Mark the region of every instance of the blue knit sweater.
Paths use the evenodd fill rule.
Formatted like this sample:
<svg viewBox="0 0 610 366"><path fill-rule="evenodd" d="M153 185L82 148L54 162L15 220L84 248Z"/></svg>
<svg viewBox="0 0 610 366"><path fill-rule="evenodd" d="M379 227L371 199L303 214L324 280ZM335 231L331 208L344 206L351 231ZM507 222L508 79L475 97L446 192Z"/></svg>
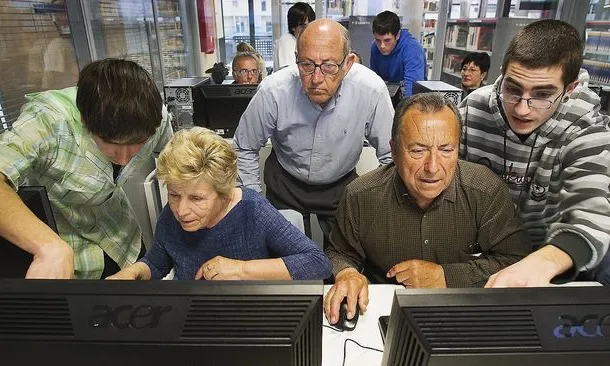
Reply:
<svg viewBox="0 0 610 366"><path fill-rule="evenodd" d="M331 275L331 264L321 249L281 215L263 196L248 188L242 188L242 199L218 224L211 228L201 229L195 232L187 232L183 230L167 204L164 208L156 225L154 244L141 261L150 267L153 280L163 278L174 266L176 279L194 279L196 273L203 263L217 256L243 260L282 258L292 278L296 280L325 279Z"/></svg>
<svg viewBox="0 0 610 366"><path fill-rule="evenodd" d="M412 93L412 86L414 81L418 81L425 80L426 64L424 49L418 40L413 37L405 28L399 32L400 36L396 45L389 55L382 55L374 41L372 41L370 59L370 68L380 76L384 81L391 82L397 82L404 81L404 95L409 97Z"/></svg>

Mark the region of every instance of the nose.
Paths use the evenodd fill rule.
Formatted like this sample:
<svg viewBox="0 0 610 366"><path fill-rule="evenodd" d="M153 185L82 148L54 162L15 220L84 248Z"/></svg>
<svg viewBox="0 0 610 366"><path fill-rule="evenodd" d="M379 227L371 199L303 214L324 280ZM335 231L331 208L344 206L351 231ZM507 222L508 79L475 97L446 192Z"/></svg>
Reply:
<svg viewBox="0 0 610 366"><path fill-rule="evenodd" d="M176 213L178 217L178 218L182 218L186 216L188 214L189 210L187 200L181 197L178 201L175 206L176 208Z"/></svg>
<svg viewBox="0 0 610 366"><path fill-rule="evenodd" d="M522 99L516 104L515 105L514 110L516 114L521 115L525 115L531 112L531 110L529 106L528 101L524 99Z"/></svg>
<svg viewBox="0 0 610 366"><path fill-rule="evenodd" d="M123 166L127 165L128 163L135 154L132 152L127 148L122 148L118 150L116 155L115 156L116 163Z"/></svg>
<svg viewBox="0 0 610 366"><path fill-rule="evenodd" d="M321 71L320 67L316 67L314 70L314 72L312 75L312 82L316 83L320 83L324 80L324 76Z"/></svg>
<svg viewBox="0 0 610 366"><path fill-rule="evenodd" d="M429 155L425 164L425 170L428 172L432 173L436 173L438 170L438 158L436 153L432 151Z"/></svg>

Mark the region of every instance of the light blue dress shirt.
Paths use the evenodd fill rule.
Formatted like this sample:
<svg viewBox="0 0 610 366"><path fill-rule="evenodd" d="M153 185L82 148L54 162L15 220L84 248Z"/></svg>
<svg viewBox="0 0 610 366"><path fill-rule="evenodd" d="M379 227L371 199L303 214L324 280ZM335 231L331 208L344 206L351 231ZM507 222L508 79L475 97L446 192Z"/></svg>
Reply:
<svg viewBox="0 0 610 366"><path fill-rule="evenodd" d="M239 178L244 186L261 192L259 172L259 151L270 138L279 162L287 172L304 183L315 185L333 183L356 167L365 139L375 148L377 157L381 164L391 163L391 155L389 143L394 112L387 88L382 79L371 70L359 64L354 64L343 80L336 93L324 108L309 100L303 89L296 64L276 72L264 79L240 120L234 139L234 147L238 155Z"/></svg>

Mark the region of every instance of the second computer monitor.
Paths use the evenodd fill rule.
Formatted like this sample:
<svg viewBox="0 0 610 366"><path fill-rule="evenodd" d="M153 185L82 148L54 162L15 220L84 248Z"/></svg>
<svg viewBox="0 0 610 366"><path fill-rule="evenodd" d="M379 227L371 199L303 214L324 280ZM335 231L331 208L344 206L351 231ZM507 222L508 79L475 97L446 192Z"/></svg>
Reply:
<svg viewBox="0 0 610 366"><path fill-rule="evenodd" d="M610 357L610 288L596 287L583 287L508 288L504 289L396 289L385 344L382 365L403 366L485 366L544 365L562 366L607 364Z"/></svg>
<svg viewBox="0 0 610 366"><path fill-rule="evenodd" d="M2 237L0 237L0 278L24 278L31 263L33 258L32 254L26 252ZM50 227L53 231L58 232L52 209L44 186L23 186L18 188L18 195L27 207L45 224Z"/></svg>
<svg viewBox="0 0 610 366"><path fill-rule="evenodd" d="M243 85L239 84L219 85L210 84L200 86L201 107L196 124L210 129L214 131L221 136L227 138L232 138L239 123L240 118L257 90L257 85Z"/></svg>

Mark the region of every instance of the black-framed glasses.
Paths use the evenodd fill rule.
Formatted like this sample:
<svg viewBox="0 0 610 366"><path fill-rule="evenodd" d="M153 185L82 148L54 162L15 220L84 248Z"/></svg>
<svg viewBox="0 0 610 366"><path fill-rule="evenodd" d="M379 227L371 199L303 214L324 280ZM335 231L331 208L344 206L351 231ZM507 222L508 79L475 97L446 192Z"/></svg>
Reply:
<svg viewBox="0 0 610 366"><path fill-rule="evenodd" d="M471 68L465 67L461 69L462 74L463 73L467 73L468 72L473 73L480 72L481 70L477 68Z"/></svg>
<svg viewBox="0 0 610 366"><path fill-rule="evenodd" d="M524 98L522 97L518 88L513 88L506 86L503 79L501 82L499 90L497 92L498 97L505 103L510 104L517 104L524 100L527 104L529 108L534 109L550 109L553 104L559 99L564 96L565 92L565 87L562 92L562 93L552 100L541 98Z"/></svg>
<svg viewBox="0 0 610 366"><path fill-rule="evenodd" d="M257 69L241 69L237 70L233 70L242 77L246 77L247 75L258 76L260 73L261 72Z"/></svg>
<svg viewBox="0 0 610 366"><path fill-rule="evenodd" d="M319 67L322 74L326 76L331 76L336 75L339 71L340 67L342 66L346 59L348 55L345 55L343 59L339 64L331 62L324 62L320 64L317 64L311 61L298 61L296 62L298 66L300 72L305 75L309 75L314 73L315 69Z"/></svg>

